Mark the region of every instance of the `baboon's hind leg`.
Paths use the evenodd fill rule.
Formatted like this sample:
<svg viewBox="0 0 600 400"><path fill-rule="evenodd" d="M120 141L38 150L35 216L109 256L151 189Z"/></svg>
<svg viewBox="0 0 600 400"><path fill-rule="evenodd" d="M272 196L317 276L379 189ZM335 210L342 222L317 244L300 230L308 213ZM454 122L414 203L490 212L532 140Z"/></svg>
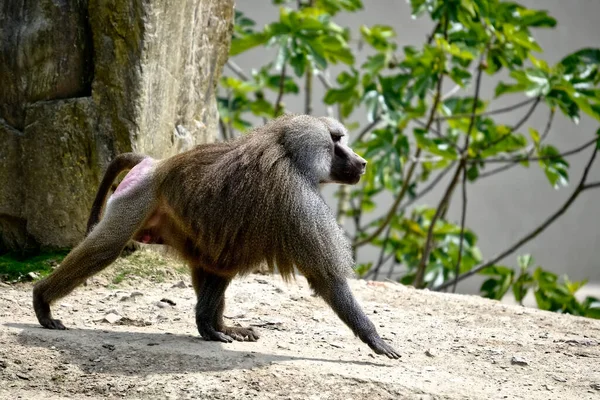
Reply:
<svg viewBox="0 0 600 400"><path fill-rule="evenodd" d="M104 217L81 243L71 251L56 270L35 285L33 291L33 306L39 322L44 327L52 329L66 329L60 320L53 319L50 308L51 303L68 294L90 277L99 272L109 265L117 258L124 247L142 225L155 206L154 200L145 184L140 184L136 187L130 187L125 193L121 193L113 198L108 206Z"/></svg>
<svg viewBox="0 0 600 400"><path fill-rule="evenodd" d="M198 330L201 336L206 340L226 342L239 341L255 341L260 337L252 328L237 327L225 326L223 319L223 314L225 303L224 293L232 279L218 276L204 271L199 268L192 268L192 279L198 300L196 308L196 321Z"/></svg>

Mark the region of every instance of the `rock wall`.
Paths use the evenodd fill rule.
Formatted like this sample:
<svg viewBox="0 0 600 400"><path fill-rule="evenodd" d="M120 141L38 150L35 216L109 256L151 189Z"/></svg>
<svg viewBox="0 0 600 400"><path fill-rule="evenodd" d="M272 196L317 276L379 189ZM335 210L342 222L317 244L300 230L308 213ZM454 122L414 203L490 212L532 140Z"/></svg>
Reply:
<svg viewBox="0 0 600 400"><path fill-rule="evenodd" d="M83 236L90 205L106 164L117 154L128 151L142 152L157 157L165 157L184 150L195 144L211 141L216 133L218 120L215 96L215 88L228 52L233 19L233 0L184 0L176 5L166 0L40 0L36 2L21 0L0 0L0 252L41 247L61 248L74 246Z"/></svg>

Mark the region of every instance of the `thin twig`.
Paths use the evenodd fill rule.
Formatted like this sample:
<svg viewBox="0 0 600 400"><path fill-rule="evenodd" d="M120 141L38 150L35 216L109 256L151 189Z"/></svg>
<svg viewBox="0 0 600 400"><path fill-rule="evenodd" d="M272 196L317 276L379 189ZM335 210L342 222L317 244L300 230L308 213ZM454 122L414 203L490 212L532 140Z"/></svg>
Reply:
<svg viewBox="0 0 600 400"><path fill-rule="evenodd" d="M312 83L313 79L312 68L309 67L306 72L305 87L305 108L304 113L308 115L312 115Z"/></svg>
<svg viewBox="0 0 600 400"><path fill-rule="evenodd" d="M445 282L432 289L438 291L443 290L454 284L476 274L486 268L495 264L507 256L513 253L532 239L536 237L541 233L556 220L563 215L581 193L591 187L585 184L589 172L598 151L595 147L585 168L579 183L571 195L563 205L540 225L528 234L523 237L507 249L503 251L488 261L481 264L451 280ZM596 187L594 182L592 187Z"/></svg>
<svg viewBox="0 0 600 400"><path fill-rule="evenodd" d="M432 43L435 36L436 31L440 28L441 24L441 21L439 21L434 27L427 40L427 44L431 44Z"/></svg>
<svg viewBox="0 0 600 400"><path fill-rule="evenodd" d="M354 143L358 143L358 142L362 141L363 137L373 129L381 122L381 118L382 117L378 116L372 122L363 128L354 141Z"/></svg>
<svg viewBox="0 0 600 400"><path fill-rule="evenodd" d="M520 164L518 162L514 162L488 171L480 173L478 177L478 179L488 177L507 170L516 166Z"/></svg>
<svg viewBox="0 0 600 400"><path fill-rule="evenodd" d="M274 116L278 116L281 110L281 103L284 91L284 89L285 85L284 85L286 73L286 64L283 64L280 75L279 90L278 95L275 103L275 107Z"/></svg>
<svg viewBox="0 0 600 400"><path fill-rule="evenodd" d="M467 176L467 169L463 167L462 188L462 200L461 221L460 236L459 243L459 247L456 266L455 269L455 276L456 278L453 287L452 292L455 293L458 281L457 279L460 273L460 268L462 260L462 255L464 239L465 223L466 219L467 205L467 192L466 188Z"/></svg>
<svg viewBox="0 0 600 400"><path fill-rule="evenodd" d="M417 193L414 197L410 199L404 204L397 209L399 213L404 211L408 207L414 203L419 199L429 192L436 186L441 182L441 181L454 166L457 163L454 161L449 165L432 180L421 192Z"/></svg>
<svg viewBox="0 0 600 400"><path fill-rule="evenodd" d="M392 260L392 261L388 270L386 278L390 280L393 273L395 264L397 264L396 262L395 253L391 252L388 256L386 256L383 262L384 264L388 262L391 258Z"/></svg>
<svg viewBox="0 0 600 400"><path fill-rule="evenodd" d="M336 221L340 226L343 226L345 222L345 218L349 208L349 203L348 198L350 194L350 187L347 185L340 185L338 191L338 201ZM358 228L358 221L355 220L360 218L358 212L354 214L355 223Z"/></svg>
<svg viewBox="0 0 600 400"><path fill-rule="evenodd" d="M240 78L245 81L247 81L250 79L247 74L243 71L241 67L238 66L235 62L230 59L226 61L226 66Z"/></svg>
<svg viewBox="0 0 600 400"><path fill-rule="evenodd" d="M326 76L324 76L324 71L317 73L317 76L323 85L326 89L330 89L333 87Z"/></svg>
<svg viewBox="0 0 600 400"><path fill-rule="evenodd" d="M229 135L227 131L227 127L224 122L222 118L219 118L219 125L223 138L224 141L228 141L230 139Z"/></svg>
<svg viewBox="0 0 600 400"><path fill-rule="evenodd" d="M490 142L485 144L484 149L488 149L500 143L505 140L509 137L521 127L531 116L540 102L541 98L537 96L536 100L525 115L512 127L510 129L508 133Z"/></svg>
<svg viewBox="0 0 600 400"><path fill-rule="evenodd" d="M439 130L435 129L433 129L431 125L427 128L426 128L428 124L425 122L419 119L412 119L413 122L418 125L424 128L424 130L432 132L438 136L439 137L444 139L449 143L450 143L455 146L457 145L449 139L443 136Z"/></svg>
<svg viewBox="0 0 600 400"><path fill-rule="evenodd" d="M531 98L522 102L509 106L476 114L476 118L492 115L510 112L536 101L538 98ZM464 114L457 114L446 116L441 116L436 118L436 120L443 121L457 119L470 118L473 114L466 113Z"/></svg>
<svg viewBox="0 0 600 400"><path fill-rule="evenodd" d="M388 228L383 241L377 263L374 267L370 269L364 277L366 279L373 275L373 279L376 280L379 274L379 271L384 262L385 249L389 240L391 233L391 224Z"/></svg>
<svg viewBox="0 0 600 400"><path fill-rule="evenodd" d="M513 163L496 168L485 172L481 172L478 177L479 179L491 176L502 172L512 168L520 164L518 160ZM555 109L551 109L549 117L544 131L540 139L539 144L543 143L550 131L553 121L555 114ZM536 146L530 145L527 151L527 156L530 157L533 153Z"/></svg>
<svg viewBox="0 0 600 400"><path fill-rule="evenodd" d="M596 182L593 182L584 186L584 189L591 189L600 187L600 181Z"/></svg>
<svg viewBox="0 0 600 400"><path fill-rule="evenodd" d="M544 131L539 141L541 143L545 140L549 133L554 119L556 109L552 108L551 108L547 123L546 124ZM535 149L533 148L530 150L532 151Z"/></svg>
<svg viewBox="0 0 600 400"><path fill-rule="evenodd" d="M557 155L553 155L534 157L527 157L519 156L508 158L498 158L476 159L471 159L467 161L470 163L518 163L524 161L536 161L550 159L557 159L563 157L567 157L578 153L584 150L597 142L599 138L594 138L573 149L564 152Z"/></svg>
<svg viewBox="0 0 600 400"><path fill-rule="evenodd" d="M227 130L229 138L231 139L235 136L233 125L233 118L228 118L227 126ZM228 90L227 102L227 106L229 113L231 113L232 107L232 96L233 94L231 90Z"/></svg>

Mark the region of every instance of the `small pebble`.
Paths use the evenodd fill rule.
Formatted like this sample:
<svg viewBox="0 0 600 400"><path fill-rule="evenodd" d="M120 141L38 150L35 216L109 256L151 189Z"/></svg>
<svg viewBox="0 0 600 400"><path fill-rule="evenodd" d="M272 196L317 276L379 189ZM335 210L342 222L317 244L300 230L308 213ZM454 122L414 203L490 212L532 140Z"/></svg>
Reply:
<svg viewBox="0 0 600 400"><path fill-rule="evenodd" d="M518 356L513 356L511 360L511 364L514 365L526 366L529 365L529 362L523 358Z"/></svg>
<svg viewBox="0 0 600 400"><path fill-rule="evenodd" d="M437 352L434 349L430 348L425 351L425 355L429 357L435 357L437 356Z"/></svg>

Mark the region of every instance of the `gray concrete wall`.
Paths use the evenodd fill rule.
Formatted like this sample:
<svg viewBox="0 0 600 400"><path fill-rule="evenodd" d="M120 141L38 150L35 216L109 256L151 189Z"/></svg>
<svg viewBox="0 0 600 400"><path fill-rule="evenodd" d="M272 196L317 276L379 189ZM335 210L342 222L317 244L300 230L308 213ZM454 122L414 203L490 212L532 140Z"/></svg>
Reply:
<svg viewBox="0 0 600 400"><path fill-rule="evenodd" d="M517 167L505 173L481 180L468 188L469 205L467 223L479 236L479 245L486 259L502 250L536 226L561 205L571 192L574 183L579 177L589 151L583 156L569 158L572 186L557 191L550 186L541 170L535 164L528 169ZM596 251L600 244L600 190L584 193L564 216L540 236L523 247L517 254L531 253L540 265L558 273L567 273L573 280L586 278L600 282L600 264ZM596 20L600 17L600 0L521 0L522 4L530 8L545 9L558 20L558 26L552 30L537 30L535 36L545 52L541 57L552 63L558 61L566 54L583 47L599 45L600 27ZM339 24L353 27L356 34L360 25L384 24L395 27L400 45L421 45L426 35L432 28L431 22L425 19L413 20L410 16L410 8L405 0L364 1L365 10L355 14L341 14L337 20ZM562 150L570 149L590 139L600 124L584 116L578 126L559 115L555 120L548 141ZM236 6L261 26L276 19L278 11L268 1L236 0ZM275 54L271 51L259 49L235 58L236 62L247 71ZM546 123L548 108L542 105L533 115L528 125L542 131ZM294 112L303 112L303 97L285 99L288 109ZM460 202L457 195L448 215L457 222L460 215ZM495 83L488 79L483 86L483 97L492 98ZM441 188L423 199L421 203L437 204L441 194ZM473 280L458 289L470 293L477 289L479 282ZM523 110L504 116L502 122L514 122L522 116ZM374 259L376 253L371 249L366 249L359 254L359 260ZM507 97L496 102L495 107L512 104L522 98ZM315 103L314 114L325 114L326 110L322 104ZM592 171L592 179L600 179L600 162ZM516 266L516 254L504 260L505 265ZM331 189L325 192L332 206ZM354 118L364 123L365 118L357 114ZM335 66L332 70L332 77L341 69ZM363 51L359 56L359 62L366 57ZM449 90L452 86L448 84L444 89ZM323 92L319 91L316 98Z"/></svg>

